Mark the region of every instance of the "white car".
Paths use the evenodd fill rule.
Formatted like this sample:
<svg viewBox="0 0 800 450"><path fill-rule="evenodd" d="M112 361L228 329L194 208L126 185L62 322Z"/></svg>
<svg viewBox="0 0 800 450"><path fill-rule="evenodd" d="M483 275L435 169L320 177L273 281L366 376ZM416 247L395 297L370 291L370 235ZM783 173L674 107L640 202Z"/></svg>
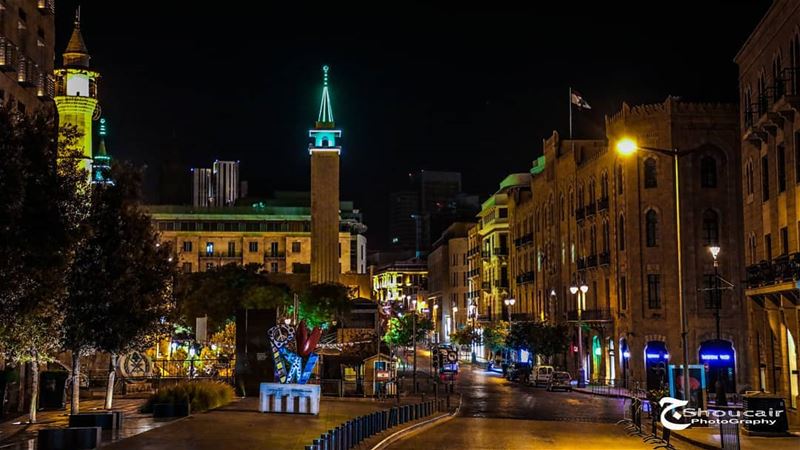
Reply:
<svg viewBox="0 0 800 450"><path fill-rule="evenodd" d="M554 368L552 366L542 365L538 365L533 367L530 378L530 383L535 386L546 386L549 382L554 372Z"/></svg>

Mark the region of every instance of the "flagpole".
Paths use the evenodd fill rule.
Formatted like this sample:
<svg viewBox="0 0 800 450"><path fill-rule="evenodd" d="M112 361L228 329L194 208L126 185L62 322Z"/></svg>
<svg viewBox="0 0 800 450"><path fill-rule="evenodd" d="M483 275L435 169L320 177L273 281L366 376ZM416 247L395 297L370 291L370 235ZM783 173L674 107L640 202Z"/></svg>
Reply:
<svg viewBox="0 0 800 450"><path fill-rule="evenodd" d="M569 111L569 135L571 141L573 138L573 131L572 100L572 90L570 86L569 88L569 95L568 99Z"/></svg>

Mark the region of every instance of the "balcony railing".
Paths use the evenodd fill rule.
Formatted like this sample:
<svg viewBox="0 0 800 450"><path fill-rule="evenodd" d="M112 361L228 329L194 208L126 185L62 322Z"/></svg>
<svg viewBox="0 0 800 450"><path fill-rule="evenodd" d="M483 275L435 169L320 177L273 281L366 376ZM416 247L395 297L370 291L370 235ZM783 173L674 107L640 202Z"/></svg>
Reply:
<svg viewBox="0 0 800 450"><path fill-rule="evenodd" d="M583 257L578 257L576 261L576 265L578 270L583 270L587 268L587 259Z"/></svg>
<svg viewBox="0 0 800 450"><path fill-rule="evenodd" d="M581 321L588 322L607 322L613 320L612 309L586 309L581 312ZM578 314L576 309L571 311L567 311L567 321L578 321Z"/></svg>
<svg viewBox="0 0 800 450"><path fill-rule="evenodd" d="M581 208L576 208L575 213L576 220L580 221L584 219L586 215L585 210L583 207L579 207Z"/></svg>
<svg viewBox="0 0 800 450"><path fill-rule="evenodd" d="M515 239L514 242L515 247L520 247L529 244L533 242L533 235L531 232L520 237Z"/></svg>
<svg viewBox="0 0 800 450"><path fill-rule="evenodd" d="M770 261L762 261L746 268L746 283L748 288L753 288L786 282L795 281L800 279L800 253L795 253L788 255L783 255Z"/></svg>
<svg viewBox="0 0 800 450"><path fill-rule="evenodd" d="M599 261L599 265L610 265L611 259L611 257L610 252L606 251L605 252L601 252L598 256Z"/></svg>
<svg viewBox="0 0 800 450"><path fill-rule="evenodd" d="M285 259L286 255L285 252L281 252L279 251L277 252L268 251L264 252L264 257L267 259Z"/></svg>
<svg viewBox="0 0 800 450"><path fill-rule="evenodd" d="M504 257L508 256L508 247L495 247L494 250L494 255L500 257Z"/></svg>
<svg viewBox="0 0 800 450"><path fill-rule="evenodd" d="M242 251L237 252L199 252L198 256L201 258L242 258Z"/></svg>
<svg viewBox="0 0 800 450"><path fill-rule="evenodd" d="M587 256L587 267L592 268L592 267L596 267L598 262L598 256L595 254Z"/></svg>
<svg viewBox="0 0 800 450"><path fill-rule="evenodd" d="M535 272L531 271L527 272L525 272L521 274L516 277L516 283L519 284L525 284L530 283L535 281Z"/></svg>
<svg viewBox="0 0 800 450"><path fill-rule="evenodd" d="M478 268L477 268L467 271L467 276L468 278L472 278L476 277L480 275L480 269Z"/></svg>
<svg viewBox="0 0 800 450"><path fill-rule="evenodd" d="M485 260L487 260L491 258L491 252L487 250L483 250L482 252L481 250L481 258Z"/></svg>
<svg viewBox="0 0 800 450"><path fill-rule="evenodd" d="M597 210L600 211L604 211L608 209L609 205L609 198L607 197L603 197L598 200L597 205Z"/></svg>
<svg viewBox="0 0 800 450"><path fill-rule="evenodd" d="M481 286L483 291L490 292L491 290L491 283L489 282L482 282Z"/></svg>
<svg viewBox="0 0 800 450"><path fill-rule="evenodd" d="M745 112L745 126L748 128L755 126L761 119L765 115L772 109L774 105L784 100L795 103L800 103L800 68L794 67L783 69L778 77L772 80L772 84L768 86L762 91L757 93L756 98L756 102L749 107Z"/></svg>
<svg viewBox="0 0 800 450"><path fill-rule="evenodd" d="M595 214L597 209L596 207L596 203L592 202L586 206L586 215L587 217Z"/></svg>
<svg viewBox="0 0 800 450"><path fill-rule="evenodd" d="M508 279L501 279L497 280L494 280L494 287L500 289L506 289L509 287L509 283Z"/></svg>

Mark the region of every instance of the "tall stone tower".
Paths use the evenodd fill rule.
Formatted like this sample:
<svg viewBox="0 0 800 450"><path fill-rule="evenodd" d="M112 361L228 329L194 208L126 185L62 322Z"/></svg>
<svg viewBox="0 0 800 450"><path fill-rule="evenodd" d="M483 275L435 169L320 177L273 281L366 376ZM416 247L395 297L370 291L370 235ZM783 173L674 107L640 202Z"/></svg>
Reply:
<svg viewBox="0 0 800 450"><path fill-rule="evenodd" d="M328 86L328 66L323 66L323 87L319 114L314 128L309 131L309 137L313 140L308 144L311 160L311 283L338 282L340 270L339 263L339 244L338 240L339 228L339 163L341 147L336 144L341 135L341 130L336 130Z"/></svg>
<svg viewBox="0 0 800 450"><path fill-rule="evenodd" d="M99 74L89 69L90 56L80 32L80 14L79 9L74 24L74 29L63 56L63 67L55 70L56 85L55 100L59 118L59 126L70 125L76 127L81 136L76 146L82 150L82 159L80 167L87 171L87 179L91 174L91 168L93 156L92 137L92 120L99 118L99 110L97 98L97 82Z"/></svg>

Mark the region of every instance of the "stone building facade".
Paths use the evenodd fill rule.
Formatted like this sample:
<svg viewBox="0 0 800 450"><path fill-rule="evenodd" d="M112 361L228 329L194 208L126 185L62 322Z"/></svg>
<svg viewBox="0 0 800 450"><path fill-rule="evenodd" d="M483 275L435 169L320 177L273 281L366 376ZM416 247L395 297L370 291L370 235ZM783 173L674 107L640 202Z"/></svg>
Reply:
<svg viewBox="0 0 800 450"><path fill-rule="evenodd" d="M606 120L607 140L562 140L556 132L544 141L543 156L534 161L529 191L520 189L510 200L511 292L525 312L536 319L567 323L576 331L578 297L570 292L570 286L587 285L581 318L584 325L583 360L589 378L629 382L636 380L655 388L665 376L664 367L682 362L677 276L674 169L671 156L641 150L632 156L617 155L606 142L616 143L622 137L632 137L642 146L691 151L679 158L683 292L687 308L689 362L694 365L724 354L725 366L708 370L712 383L716 376L727 380L730 390L748 387L746 357L736 358L746 350L746 327L742 327L744 308L741 280L741 205L741 187L736 179L740 166L736 108L729 105L685 103L670 97L664 103L631 107L625 104L620 112ZM579 365L576 336L569 352L558 361L574 371ZM709 246L720 245L718 278L715 274ZM720 341L716 336L715 317L717 298L720 304ZM721 279L734 281L733 289L722 289L727 286Z"/></svg>
<svg viewBox="0 0 800 450"><path fill-rule="evenodd" d="M470 290L467 275L469 265L467 257L468 249L468 230L476 225L471 223L457 222L447 228L433 245L433 249L428 256L428 278L429 282L428 303L433 309L433 316L436 334L440 342L449 342L451 333L469 324L469 318L470 304L468 296Z"/></svg>
<svg viewBox="0 0 800 450"><path fill-rule="evenodd" d="M751 329L748 356L753 363L748 374L754 389L776 393L787 399L790 422L799 423L800 381L798 350L800 335L800 290L797 285L800 274L800 142L800 30L800 3L789 0L775 0L734 59L739 67L741 126L740 130L742 169L740 183L743 194L744 232L737 236L745 245L747 323Z"/></svg>
<svg viewBox="0 0 800 450"><path fill-rule="evenodd" d="M43 105L51 105L54 94L54 50L55 38L54 15L54 0L7 0L0 3L0 104L8 105L23 113L36 111Z"/></svg>

